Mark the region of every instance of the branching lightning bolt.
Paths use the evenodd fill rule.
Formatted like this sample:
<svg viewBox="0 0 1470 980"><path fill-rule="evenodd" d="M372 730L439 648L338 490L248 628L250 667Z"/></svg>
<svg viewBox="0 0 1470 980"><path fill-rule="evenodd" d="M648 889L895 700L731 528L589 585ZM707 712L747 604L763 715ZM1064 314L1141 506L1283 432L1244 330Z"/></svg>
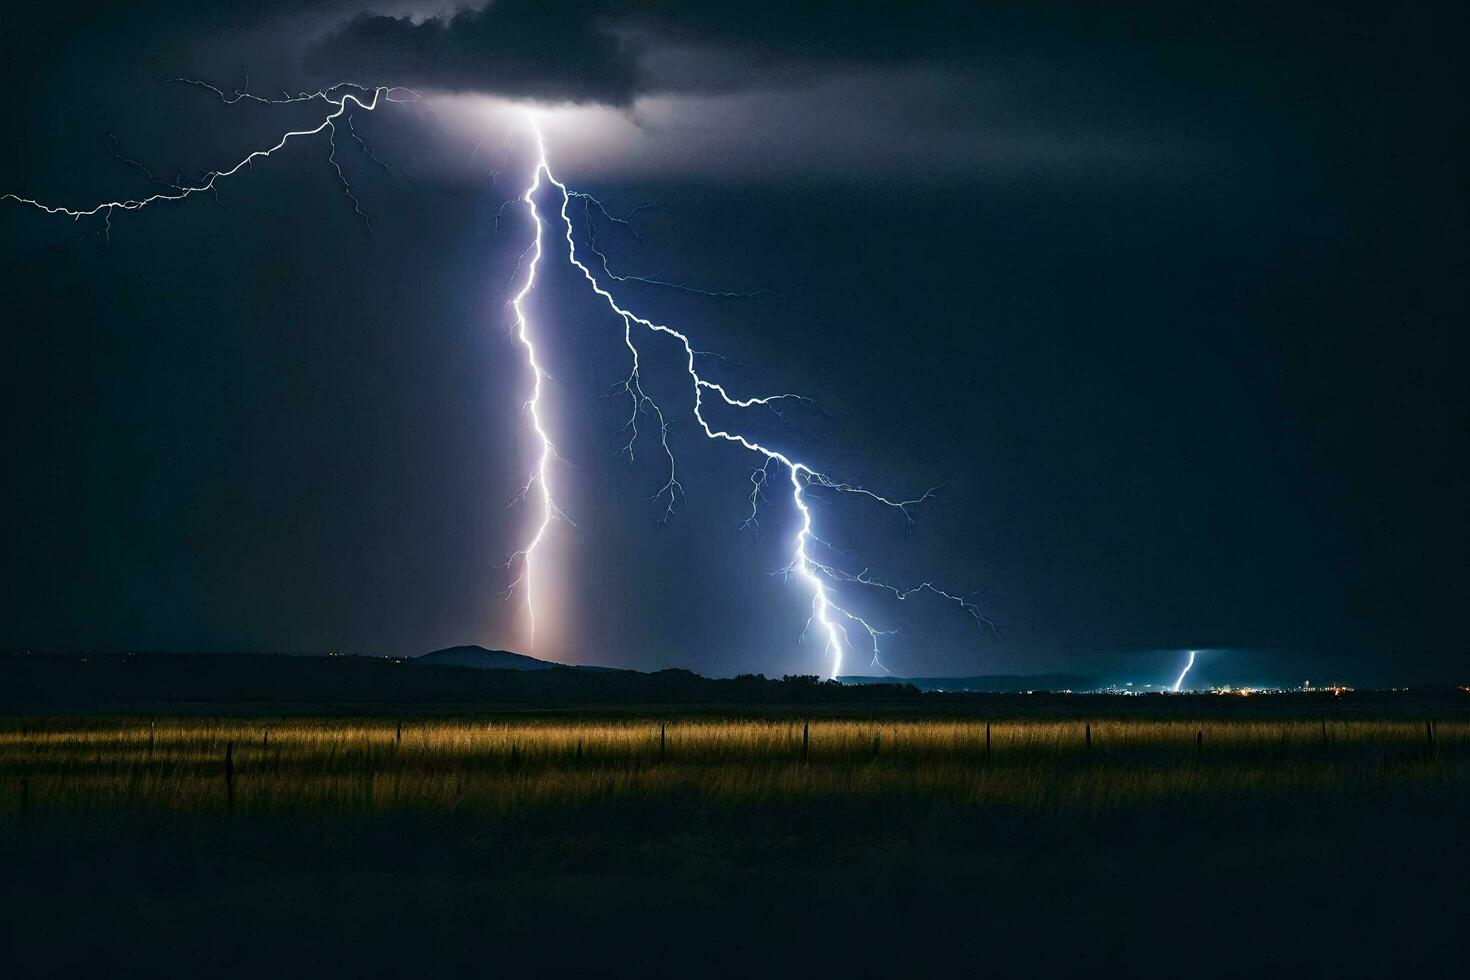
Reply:
<svg viewBox="0 0 1470 980"><path fill-rule="evenodd" d="M593 215L593 208L613 225L626 228L635 240L642 242L642 237L630 219L642 211L663 209L656 205L646 204L634 208L621 217L612 214L599 199L587 193L567 189L567 197L581 200L584 205L584 222L587 229L586 248L596 257L604 275L611 280L622 283L632 282L663 287L712 298L754 298L771 294L770 290L759 290L746 292L705 290L685 283L671 281L663 278L663 268L647 276L619 274L611 270L607 256L597 247L596 234L596 225Z"/></svg>
<svg viewBox="0 0 1470 980"><path fill-rule="evenodd" d="M189 183L160 181L144 166L114 150L119 159L140 170L154 183L167 188L143 197L115 199L80 208L48 205L36 199L10 193L0 194L0 200L10 200L55 215L64 215L75 220L92 216L102 216L105 230L110 236L110 221L114 210L133 211L157 204L183 200L203 191L215 191L218 181L235 175L259 159L271 156L292 141L326 132L328 136L329 158L357 215L368 221L336 157L336 123L345 119L351 131L350 110L354 107L371 112L378 108L380 102L422 104L422 96L414 90L395 86L368 87L351 83L339 83L320 90L270 98L254 95L239 89L230 95L215 86L194 79L179 77L165 80L202 88L213 93L226 105L246 100L269 105L279 105L319 100L332 109L314 128L286 131L274 145L252 151L229 167L208 172L198 180ZM353 130L354 137L371 159L381 164Z"/></svg>
<svg viewBox="0 0 1470 980"><path fill-rule="evenodd" d="M651 414L667 469L665 481L652 497L664 505L661 522L671 519L684 495L670 438L670 416L643 388L640 343L646 336L669 338L682 349L695 421L707 439L736 444L761 459L751 473L750 512L742 526L757 526L760 503L767 501L772 479L784 474L791 504L799 518L790 560L777 574L797 577L811 594L811 611L801 636L816 626L834 678L842 671L844 653L859 635L871 651L872 665L880 669L881 638L896 631L876 627L839 597L837 586L855 585L885 593L900 601L925 592L955 604L984 629L999 632L977 605L973 594L952 593L929 581L904 588L875 577L867 568L854 573L838 565L838 550L816 534L813 502L825 492L862 497L897 512L911 525L915 508L935 495L933 488L914 498L902 499L836 479L793 456L706 417L706 398L731 410L765 409L780 417L783 404L809 401L795 392L741 397L699 372L698 358L710 354L695 347L687 333L644 317L622 306L580 256L570 207L580 199L590 235L586 244L602 276L612 282L638 282L719 297L752 296L756 293L709 292L654 276L629 276L613 274L596 242L591 209L638 236L630 220L641 208L617 218L592 196L568 188L552 171L541 132L530 115L536 150L535 170L524 193L501 208L494 224L511 204L525 203L534 223L534 240L517 262L515 276L525 267L525 277L512 302L515 338L524 352L532 390L524 406L538 449L535 468L515 499L538 501L534 532L506 564L518 569L506 595L523 586L532 639L535 631L536 559L554 520L574 526L552 495L552 469L558 457L542 413L542 398L548 377L535 344L535 332L526 307L543 257L547 222L536 202L546 185L556 188L567 258L623 325L623 342L630 355L630 373L615 390L629 397L628 441L619 451L632 460L640 433L638 418ZM354 210L371 230L369 219L336 157L337 124L341 122L369 160L388 170L352 125L353 110L374 111L382 103L410 104L428 109L418 91L401 87L340 83L312 92L265 97L248 92L248 79L232 93L193 78L166 79L208 90L227 105L245 101L275 105L320 101L329 110L314 127L287 131L271 146L252 151L229 167L208 171L197 179L165 181L112 145L116 157L144 174L159 190L147 196L109 200L84 208L56 206L10 192L0 197L51 214L78 219L99 215L108 234L112 214L185 199L205 190L217 195L217 184L294 141L326 132L331 163ZM492 184L503 171L510 146L500 166L491 176Z"/></svg>
<svg viewBox="0 0 1470 980"><path fill-rule="evenodd" d="M898 499L831 477L808 464L737 431L711 423L704 413L705 397L715 398L731 409L767 408L800 396L790 392L742 398L703 376L696 365L698 352L687 334L669 325L654 322L622 306L579 256L574 226L569 210L573 199L589 200L586 196L571 190L552 172L542 134L531 115L537 154L533 181L523 200L528 202L536 228L538 257L544 222L534 198L543 178L560 192L559 210L569 262L582 273L588 284L622 322L624 342L630 353L632 368L624 387L633 402L632 429L636 441L636 417L649 404L657 414L662 449L669 462L669 480L659 495L668 497L665 519L671 515L677 494L683 493L675 477L675 457L668 443L666 415L644 391L640 382L640 351L634 330L672 338L682 349L692 395L692 413L703 434L711 440L732 442L763 458L752 479L752 513L745 523L753 523L773 464L785 470L790 486L790 500L800 519L791 559L782 574L795 574L811 592L812 609L804 634L814 623L823 638L823 648L830 661L829 676L836 678L841 673L844 650L852 644L853 630L860 631L871 647L873 666L882 669L879 640L895 631L877 628L835 596L833 584L853 583L885 591L901 600L921 591L928 592L959 605L980 624L994 631L994 626L968 596L955 595L928 582L909 588L895 587L872 577L867 570L853 574L813 555L816 547L830 547L815 534L810 492L814 488L861 496L900 512L908 523L913 521L911 509L933 496L934 488L913 499ZM590 245L606 276L623 281L607 271L605 257ZM632 453L631 440L625 451Z"/></svg>

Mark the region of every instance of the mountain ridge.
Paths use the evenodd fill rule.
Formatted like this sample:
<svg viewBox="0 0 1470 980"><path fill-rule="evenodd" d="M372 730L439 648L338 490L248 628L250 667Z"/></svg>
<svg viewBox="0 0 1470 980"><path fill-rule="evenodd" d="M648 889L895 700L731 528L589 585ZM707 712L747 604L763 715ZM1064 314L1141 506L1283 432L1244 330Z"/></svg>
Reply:
<svg viewBox="0 0 1470 980"><path fill-rule="evenodd" d="M527 655L504 650L494 650L473 644L464 644L433 651L408 659L410 663L421 666L446 666L485 670L538 671L556 669L605 672L620 669L595 665L567 664L544 660Z"/></svg>
<svg viewBox="0 0 1470 980"><path fill-rule="evenodd" d="M450 666L480 669L522 670L545 670L568 666L505 650L494 650L471 644L466 644L435 650L409 659L413 664L423 666Z"/></svg>

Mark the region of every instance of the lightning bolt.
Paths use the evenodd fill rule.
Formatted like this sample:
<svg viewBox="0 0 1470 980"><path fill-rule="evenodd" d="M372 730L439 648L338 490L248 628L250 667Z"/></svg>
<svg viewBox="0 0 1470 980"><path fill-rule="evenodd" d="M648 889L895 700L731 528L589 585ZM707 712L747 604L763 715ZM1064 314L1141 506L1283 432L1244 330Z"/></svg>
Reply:
<svg viewBox="0 0 1470 980"><path fill-rule="evenodd" d="M886 671L881 662L881 638L896 631L879 629L837 597L833 586L838 583L857 584L886 592L901 600L925 591L960 606L980 625L995 630L970 597L954 594L928 582L902 589L875 578L866 570L854 574L816 556L815 550L836 551L816 534L809 492L814 488L863 497L898 512L912 525L912 509L935 495L933 488L913 499L898 499L834 478L808 464L743 433L711 422L704 412L706 397L734 410L769 408L803 396L792 393L740 397L700 373L697 364L698 351L687 334L667 324L657 323L622 306L579 255L571 209L573 199L592 200L558 180L550 166L545 141L532 113L527 119L534 134L537 157L532 182L522 199L528 204L536 230L535 254L539 259L545 222L534 198L543 178L560 193L559 213L568 259L623 325L623 337L630 354L631 372L622 386L632 401L631 438L624 450L630 458L637 437L636 418L645 407L652 406L659 424L660 446L669 463L667 484L656 495L667 500L664 520L669 518L682 491L675 475L675 457L669 443L666 415L641 387L640 348L635 335L651 334L669 338L681 348L692 397L692 414L707 439L734 443L762 459L752 477L751 512L745 524L754 524L772 464L785 471L792 505L800 518L790 561L779 573L798 577L811 594L811 612L802 636L814 626L821 635L832 679L840 675L845 651L855 633L864 637L871 652L871 665ZM612 275L602 252L588 245L604 274L617 282L632 278ZM541 539L550 511L543 509L543 523L526 555ZM646 283L685 287L644 277ZM543 464L550 446L543 435ZM525 288L531 289L534 271Z"/></svg>
<svg viewBox="0 0 1470 980"><path fill-rule="evenodd" d="M551 492L550 469L556 452L541 415L541 398L546 375L538 356L524 304L535 286L537 269L543 254L542 239L543 226L539 219L534 222L535 232L526 277L521 288L512 301L515 317L515 336L524 350L527 367L532 377L532 394L523 406L531 420L531 427L539 445L536 468L515 499L525 499L534 487L540 500L539 521L527 544L506 562L507 568L519 564L519 573L504 593L509 597L518 585L524 584L530 642L534 645L535 623L534 557L552 521L563 513L555 503ZM520 199L536 214L535 196L540 188L542 171L539 167Z"/></svg>
<svg viewBox="0 0 1470 980"><path fill-rule="evenodd" d="M570 189L551 170L544 138L532 113L527 113L537 155L530 183L517 201L527 207L534 225L533 241L516 265L526 269L522 285L512 300L515 339L523 351L532 389L524 406L538 449L535 468L515 500L536 499L539 505L534 532L505 565L518 568L506 595L523 586L531 637L534 642L538 553L554 520L574 526L553 497L552 472L558 455L542 414L542 397L547 378L526 304L534 289L549 227L536 201L547 185L556 188L567 258L620 321L631 372L618 387L630 400L629 438L621 452L632 460L639 435L638 418L653 415L660 449L667 464L666 480L653 497L665 505L661 523L671 519L684 495L670 441L668 414L642 387L642 342L650 337L667 339L682 348L694 419L707 439L734 444L760 459L751 474L750 512L742 526L758 526L759 508L773 479L784 478L798 522L789 562L775 574L797 578L811 595L811 611L800 638L817 629L834 679L842 670L844 654L858 636L871 653L871 665L881 670L881 639L897 631L876 627L839 595L837 586L861 586L903 600L924 592L957 606L985 630L999 632L970 595L950 592L931 581L900 587L874 576L868 568L854 573L838 564L839 550L816 534L812 492L856 496L899 513L907 524L914 524L913 509L935 495L934 487L915 498L902 499L834 478L807 462L706 417L707 400L732 411L766 410L779 416L785 403L809 401L795 392L741 397L701 373L696 359L703 354L683 331L640 315L622 306L579 254L571 209L573 200L581 200L591 236L591 210L594 206L612 223L627 225L632 213L618 219L593 197ZM231 92L189 77L166 79L207 90L228 106L244 100L269 105L320 102L327 111L315 127L286 131L273 145L253 150L235 163L191 180L160 181L148 168L112 149L119 159L145 174L159 190L144 197L112 199L87 207L56 206L10 192L0 198L74 220L99 215L109 239L112 213L183 200L203 191L217 193L217 184L295 141L326 133L330 161L355 212L372 231L370 221L336 157L339 122L372 162L388 169L353 128L353 111L374 112L383 102L427 107L421 94L409 88L340 83L320 90L267 98L247 92L247 82ZM714 296L747 296L756 294L713 293L661 278L614 275L592 236L586 246L604 277L613 283L633 281ZM492 184L504 169L505 159L491 176Z"/></svg>
<svg viewBox="0 0 1470 980"><path fill-rule="evenodd" d="M1194 665L1196 657L1196 651L1192 650L1188 652L1188 659L1183 669L1174 683L1172 690L1177 693L1181 690L1181 685Z"/></svg>

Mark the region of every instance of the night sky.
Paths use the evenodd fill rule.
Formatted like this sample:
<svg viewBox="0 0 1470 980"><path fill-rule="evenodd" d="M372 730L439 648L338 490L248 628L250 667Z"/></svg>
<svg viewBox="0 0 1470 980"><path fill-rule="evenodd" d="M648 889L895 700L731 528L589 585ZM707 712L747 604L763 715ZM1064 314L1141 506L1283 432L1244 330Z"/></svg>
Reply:
<svg viewBox="0 0 1470 980"><path fill-rule="evenodd" d="M744 392L803 391L814 405L751 420L748 430L841 478L907 497L942 483L910 531L894 512L827 494L813 508L849 567L970 591L1004 635L991 636L944 602L916 596L900 604L843 590L878 625L900 628L884 659L901 676L1072 670L1137 681L1169 679L1185 648L1208 648L1202 680L1394 683L1465 679L1467 582L1467 134L1464 6L1407 4L1328 13L1311 4L1147 4L1107 13L1090 4L747 4L500 1L483 12L445 0L320 3L8 5L1 16L0 189L74 207L156 189L109 145L168 180L225 165L321 113L320 108L234 105L159 77L180 74L272 95L347 80L418 87L428 107L389 106L355 120L389 173L342 137L336 154L373 226L355 216L319 138L295 144L204 196L113 217L112 229L0 204L7 455L2 649L349 652L402 655L470 641L573 662L781 675L825 670L818 642L798 643L809 597L779 576L794 525L780 496L744 531L753 458L695 431L675 349L651 344L643 378L670 414L688 501L661 527L657 444L619 460L627 402L606 394L627 374L621 327L553 250L529 306L548 362L561 503L580 530L558 527L549 543L555 608L531 649L502 563L522 542L532 515L509 503L532 465L522 410L530 379L510 334L513 273L533 231L523 207L496 212L528 182L534 157L514 105L538 104L557 176L633 218L639 235L602 220L597 233L616 269L754 297L716 297L631 282L617 287L624 304L690 332L712 376Z"/></svg>

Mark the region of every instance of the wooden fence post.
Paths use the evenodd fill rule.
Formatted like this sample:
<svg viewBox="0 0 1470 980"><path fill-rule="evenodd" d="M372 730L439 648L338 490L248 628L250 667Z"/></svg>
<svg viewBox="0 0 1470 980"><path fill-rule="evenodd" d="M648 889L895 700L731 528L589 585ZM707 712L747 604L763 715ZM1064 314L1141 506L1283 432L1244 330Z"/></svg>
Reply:
<svg viewBox="0 0 1470 980"><path fill-rule="evenodd" d="M153 756L155 736L155 724L154 720L150 719L147 756L150 761Z"/></svg>
<svg viewBox="0 0 1470 980"><path fill-rule="evenodd" d="M987 721L985 728L985 759L987 764L991 762L992 754L991 723Z"/></svg>
<svg viewBox="0 0 1470 980"><path fill-rule="evenodd" d="M400 719L397 723L395 738L395 747L401 746L402 732L402 723Z"/></svg>
<svg viewBox="0 0 1470 980"><path fill-rule="evenodd" d="M1090 755L1092 748L1092 741L1090 721L1085 723L1085 744L1087 752Z"/></svg>
<svg viewBox="0 0 1470 980"><path fill-rule="evenodd" d="M800 758L803 763L807 762L809 750L809 721L804 721L801 754Z"/></svg>
<svg viewBox="0 0 1470 980"><path fill-rule="evenodd" d="M666 756L666 724L661 722L660 726L659 743L659 754L661 760Z"/></svg>

